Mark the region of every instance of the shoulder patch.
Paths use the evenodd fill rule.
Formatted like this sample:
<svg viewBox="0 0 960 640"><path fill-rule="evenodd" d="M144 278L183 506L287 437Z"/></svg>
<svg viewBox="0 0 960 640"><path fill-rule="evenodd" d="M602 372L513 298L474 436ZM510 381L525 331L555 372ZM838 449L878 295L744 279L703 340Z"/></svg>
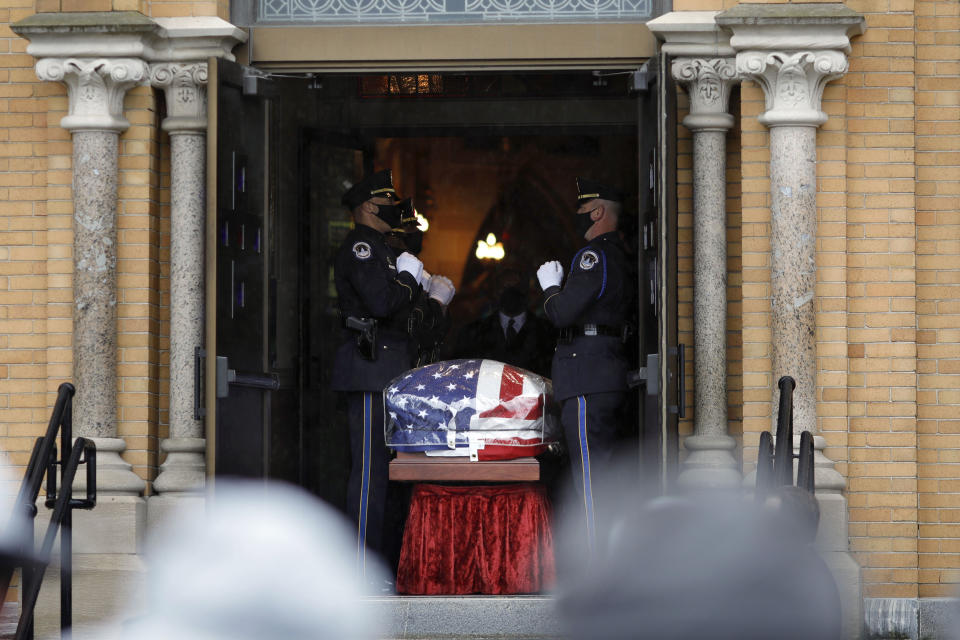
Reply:
<svg viewBox="0 0 960 640"><path fill-rule="evenodd" d="M367 242L359 241L354 244L352 248L353 253L358 260L368 260L372 255L371 247Z"/></svg>
<svg viewBox="0 0 960 640"><path fill-rule="evenodd" d="M599 261L599 256L594 250L586 250L581 255L579 263L579 267L584 270L589 270L593 269Z"/></svg>

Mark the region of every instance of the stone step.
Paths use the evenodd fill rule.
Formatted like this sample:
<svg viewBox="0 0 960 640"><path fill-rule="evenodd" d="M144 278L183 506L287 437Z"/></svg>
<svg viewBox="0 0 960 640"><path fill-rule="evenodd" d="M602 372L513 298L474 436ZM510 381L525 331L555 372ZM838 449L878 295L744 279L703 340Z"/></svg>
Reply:
<svg viewBox="0 0 960 640"><path fill-rule="evenodd" d="M555 612L555 600L549 596L391 596L365 599L364 605L373 609L372 613L390 622L386 638L393 640L451 640L459 638L473 640L525 640L555 638L560 637L560 625Z"/></svg>
<svg viewBox="0 0 960 640"><path fill-rule="evenodd" d="M560 637L560 628L555 614L553 597L547 596L392 596L365 599L363 605L372 609L371 613L389 622L384 640L543 640ZM14 637L18 613L14 607L4 607L0 620L0 640Z"/></svg>
<svg viewBox="0 0 960 640"><path fill-rule="evenodd" d="M0 613L0 640L4 640L10 638L14 638L19 618L19 605L15 602L5 602Z"/></svg>

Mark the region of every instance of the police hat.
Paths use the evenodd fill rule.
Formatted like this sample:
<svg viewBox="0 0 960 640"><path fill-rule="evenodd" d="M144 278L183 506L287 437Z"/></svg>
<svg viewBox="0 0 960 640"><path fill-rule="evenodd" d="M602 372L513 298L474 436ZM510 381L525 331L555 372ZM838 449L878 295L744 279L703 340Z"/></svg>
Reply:
<svg viewBox="0 0 960 640"><path fill-rule="evenodd" d="M392 171L388 169L368 175L345 192L341 201L343 205L352 210L364 202L375 197L383 197L389 194L395 196L396 194L392 181Z"/></svg>
<svg viewBox="0 0 960 640"><path fill-rule="evenodd" d="M578 206L589 200L596 199L602 199L622 203L624 199L623 193L619 189L585 178L576 178L577 186L577 204Z"/></svg>

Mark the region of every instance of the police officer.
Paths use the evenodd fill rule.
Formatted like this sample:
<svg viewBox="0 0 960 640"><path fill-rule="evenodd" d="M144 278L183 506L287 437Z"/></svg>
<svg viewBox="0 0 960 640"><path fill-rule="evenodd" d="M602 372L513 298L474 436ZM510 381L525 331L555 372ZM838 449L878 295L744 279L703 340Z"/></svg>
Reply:
<svg viewBox="0 0 960 640"><path fill-rule="evenodd" d="M387 244L384 234L401 223L390 170L384 170L366 177L343 194L342 202L352 213L356 225L346 236L335 258L334 271L340 314L345 326L345 338L335 355L333 389L347 394L352 466L348 486L347 514L357 526L357 568L364 574L367 548L382 552L383 523L388 477L388 454L384 439L383 390L394 377L409 369L414 346L407 332L407 319L420 289L419 283L423 270L421 261L408 252L395 253Z"/></svg>
<svg viewBox="0 0 960 640"><path fill-rule="evenodd" d="M407 326L408 332L414 343L415 352L412 363L413 367L423 366L437 360L441 343L449 328L449 319L447 308L455 293L455 288L451 280L444 276L430 274L424 270L420 280L421 288L413 303ZM418 257L422 250L424 231L420 229L415 206L411 198L406 198L397 204L400 214L400 227L392 229L386 235L388 245L398 253L406 251Z"/></svg>
<svg viewBox="0 0 960 640"><path fill-rule="evenodd" d="M588 548L595 549L597 511L594 493L594 476L598 470L609 467L614 455L619 410L625 399L627 363L623 348L629 311L634 298L633 270L630 266L618 228L623 198L619 190L591 180L577 178L576 229L588 243L573 258L566 282L561 264L557 261L546 262L538 269L537 276L545 295L544 308L547 317L561 333L551 366L554 397L562 405L561 420L569 452L575 487L583 503Z"/></svg>

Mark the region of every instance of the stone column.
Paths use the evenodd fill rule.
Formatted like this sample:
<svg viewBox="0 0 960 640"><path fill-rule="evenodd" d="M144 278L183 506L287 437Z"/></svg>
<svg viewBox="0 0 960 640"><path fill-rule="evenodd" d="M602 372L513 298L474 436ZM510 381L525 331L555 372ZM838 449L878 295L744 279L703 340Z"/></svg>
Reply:
<svg viewBox="0 0 960 640"><path fill-rule="evenodd" d="M807 430L816 433L815 287L816 283L816 129L827 117L819 108L824 86L832 79L842 76L847 68L846 58L841 51L746 51L737 55L738 71L762 86L766 97L766 110L758 120L770 128L771 238L771 297L774 381L785 375L791 375L797 383L794 399L794 422L796 431Z"/></svg>
<svg viewBox="0 0 960 640"><path fill-rule="evenodd" d="M677 58L672 65L673 76L688 92L690 103L689 113L682 122L693 133L693 164L695 401L694 434L684 440L684 446L689 452L679 478L680 484L690 487L737 487L740 483L738 464L732 453L737 442L727 434L726 344L727 286L726 243L726 133L735 123L728 111L730 89L737 80L734 58Z"/></svg>
<svg viewBox="0 0 960 640"><path fill-rule="evenodd" d="M123 439L117 437L116 409L116 261L117 171L119 134L130 126L122 114L125 92L146 78L147 67L143 61L135 58L43 58L35 66L40 80L65 82L69 95L69 113L60 124L71 132L73 140L73 176L74 238L73 381L77 389L73 410L75 435L93 438L98 448L98 493L138 495L144 491L144 483L119 456L125 447Z"/></svg>
<svg viewBox="0 0 960 640"><path fill-rule="evenodd" d="M73 599L74 621L73 637L84 638L123 606L135 606L144 570L139 554L146 518L146 504L141 496L146 484L121 457L126 442L117 435L117 385L116 266L117 174L119 134L130 126L122 114L125 92L147 78L147 65L141 59L118 57L42 58L35 64L39 79L64 83L68 86L69 112L60 124L71 132L73 141L74 269L73 292L73 381L77 389L73 407L74 435L92 438L97 447L97 508L74 513ZM59 572L54 566L46 574L37 607L36 626L38 637L49 637L56 630L59 613ZM80 473L74 490L83 491L86 476Z"/></svg>
<svg viewBox="0 0 960 640"><path fill-rule="evenodd" d="M15 32L31 41L26 52L36 58L39 78L68 84L70 112L60 124L72 132L74 147L75 271L74 378L78 391L74 407L75 435L93 436L98 448L98 503L93 511L80 511L74 514L74 638L99 638L121 604L129 615L142 603L141 581L145 568L140 556L149 510L142 496L144 483L120 457L125 442L116 435L116 224L118 135L130 125L122 116L125 91L148 80L148 63L156 63L154 81L168 90L170 116L163 125L172 135L174 245L173 266L173 339L171 433L165 476L158 483L179 495L202 496L175 492L202 488L204 474L202 428L192 417L192 357L197 325L203 323L202 252L183 246L182 238L202 243L202 230L186 226L203 220L206 109L205 104L206 60L210 57L233 59L231 48L247 39L243 31L216 17L150 18L134 11L38 13L10 26ZM45 579L37 616L37 637L52 636L59 618L57 573L50 571ZM182 353L190 352L186 365Z"/></svg>
<svg viewBox="0 0 960 640"><path fill-rule="evenodd" d="M207 102L206 98L207 62L161 63L151 67L151 84L164 89L168 115L161 127L170 134L171 158L170 378L169 407L169 437L160 446L167 456L153 487L159 493L196 493L203 490L205 483L205 446L203 421L194 417L194 352L203 344L204 322L204 250Z"/></svg>
<svg viewBox="0 0 960 640"><path fill-rule="evenodd" d="M774 401L771 416L777 404L776 381L783 375L792 375L798 384L794 396L794 431L808 430L816 435L816 322L815 311L817 207L816 202L816 129L828 119L820 108L825 84L847 72L846 53L850 51L850 37L863 32L864 18L841 4L826 3L815 5L740 5L717 16L716 22L734 32L729 41L737 52L737 71L743 78L755 81L765 92L765 110L758 120L770 129L771 240L771 303ZM858 638L862 624L862 602L859 568L849 552L847 504L842 492L846 482L823 454L824 438L815 436L815 483L821 514L816 544L835 577L841 596L844 638Z"/></svg>
<svg viewBox="0 0 960 640"><path fill-rule="evenodd" d="M216 17L192 17L188 18L158 18L154 21L160 27L148 57L151 64L150 84L163 90L167 108L167 116L161 125L170 137L171 162L170 353L169 437L160 444L166 458L153 485L155 492L147 501L148 531L158 530L167 519L203 509L205 501L206 471L205 448L205 421L194 418L194 350L204 345L205 321L205 279L206 157L208 60L213 57L234 60L231 50L247 38L242 30Z"/></svg>
<svg viewBox="0 0 960 640"><path fill-rule="evenodd" d="M748 50L737 54L737 71L763 87L767 109L758 119L770 129L771 244L771 296L773 381L790 374L798 384L793 396L795 434L805 430L817 435L816 404L816 332L815 311L817 210L816 205L816 130L828 117L819 109L824 86L848 70L844 52L835 50L775 51ZM822 437L816 436L817 489L840 492L846 483L822 453L825 443ZM778 407L779 393L775 385L772 408Z"/></svg>

